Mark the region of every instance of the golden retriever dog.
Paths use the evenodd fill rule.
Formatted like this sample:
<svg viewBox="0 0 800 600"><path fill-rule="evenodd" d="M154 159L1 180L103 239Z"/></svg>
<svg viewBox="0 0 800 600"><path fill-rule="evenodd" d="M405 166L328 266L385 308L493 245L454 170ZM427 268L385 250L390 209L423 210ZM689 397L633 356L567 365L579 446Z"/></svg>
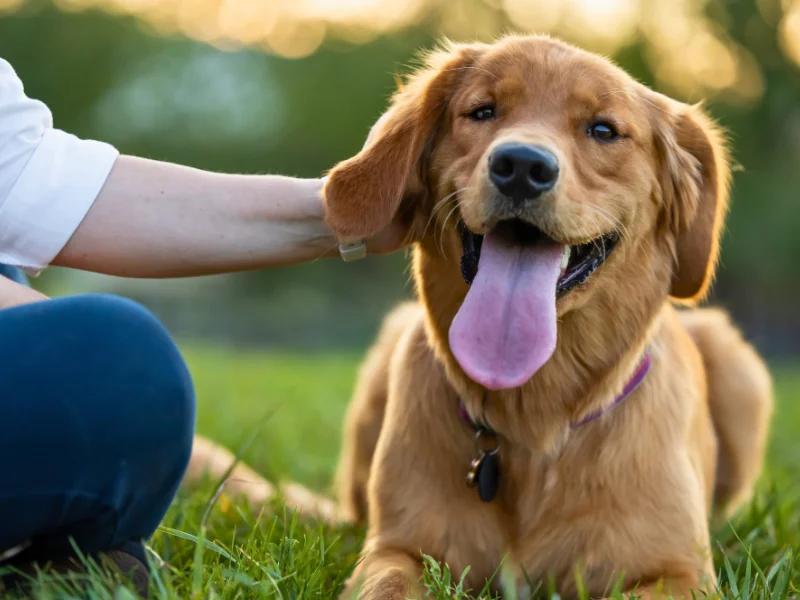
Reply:
<svg viewBox="0 0 800 600"><path fill-rule="evenodd" d="M423 596L421 552L447 563L457 575L468 567L467 584L478 591L504 564L521 593L533 582L551 582L563 598L575 598L581 585L591 597L608 597L616 583L647 598L715 590L708 521L713 512L727 516L748 499L761 468L772 405L771 379L763 362L721 311L675 307L694 304L705 296L713 276L728 199L729 164L723 135L701 108L680 103L652 91L603 58L544 36L511 36L490 44L451 44L429 55L424 65L397 94L364 150L333 168L325 187L328 224L339 237L356 238L375 234L398 215L409 223L418 302L401 305L387 320L364 365L347 418L338 482L338 508L293 489L300 506L368 524L366 544L344 596L371 600L398 600ZM193 461L194 474L207 467L219 449L209 445ZM256 474L243 472L243 479L270 495Z"/></svg>

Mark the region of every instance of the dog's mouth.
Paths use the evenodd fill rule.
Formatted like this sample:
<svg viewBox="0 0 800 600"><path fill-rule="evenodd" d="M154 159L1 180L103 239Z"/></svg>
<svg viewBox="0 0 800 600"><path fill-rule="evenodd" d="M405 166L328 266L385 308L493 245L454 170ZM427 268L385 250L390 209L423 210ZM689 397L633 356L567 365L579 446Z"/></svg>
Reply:
<svg viewBox="0 0 800 600"><path fill-rule="evenodd" d="M449 338L452 352L467 375L489 389L505 389L518 387L530 379L551 356L556 346L557 318L556 303L559 298L587 280L607 258L619 242L616 234L607 234L585 243L573 245L556 242L535 226L518 220L502 221L483 237L462 226L463 251L462 274L471 287L451 326Z"/></svg>
<svg viewBox="0 0 800 600"><path fill-rule="evenodd" d="M619 241L617 232L611 232L584 243L575 245L563 244L562 257L560 265L561 273L556 286L557 297L561 297L574 288L585 282L610 255ZM492 232L522 246L533 246L542 241L554 242L540 229L534 225L516 219L500 222ZM461 267L462 275L467 284L471 285L477 274L481 248L484 236L471 232L462 221L459 225L463 248Z"/></svg>

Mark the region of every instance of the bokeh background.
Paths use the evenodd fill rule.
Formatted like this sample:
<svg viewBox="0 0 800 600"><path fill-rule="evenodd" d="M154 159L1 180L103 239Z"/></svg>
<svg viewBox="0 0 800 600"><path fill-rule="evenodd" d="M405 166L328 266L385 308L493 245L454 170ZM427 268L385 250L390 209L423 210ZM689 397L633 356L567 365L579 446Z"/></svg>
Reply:
<svg viewBox="0 0 800 600"><path fill-rule="evenodd" d="M16 68L30 96L43 100L54 112L56 126L81 136L112 142L123 152L221 171L315 176L358 151L394 87L394 74L406 72L418 49L431 47L442 35L458 40L488 39L508 31L549 32L611 56L642 81L685 101L707 100L712 112L731 133L737 164L733 204L714 301L726 305L759 348L773 358L800 353L800 277L796 276L800 247L800 0L53 0L0 0L0 54ZM299 350L362 349L374 333L381 316L399 298L411 293L403 255L346 265L332 259L286 269L169 282L131 281L51 269L36 284L54 295L82 291L112 291L136 298L151 308L178 337L227 346L265 346Z"/></svg>
<svg viewBox="0 0 800 600"><path fill-rule="evenodd" d="M769 358L776 380L777 409L763 489L778 489L748 511L735 537L729 533L715 536L715 557L732 557L735 567L751 555L764 570L791 556L793 592L800 588L800 494L800 361L800 276L800 0L0 0L0 55L16 67L29 95L50 105L58 127L83 137L112 142L123 152L219 171L315 176L358 151L395 87L395 73L407 73L416 53L446 35L456 40L488 40L505 32L548 32L613 57L640 80L687 102L705 100L714 116L729 130L738 166L720 271L712 302L728 307L751 341ZM391 304L411 294L406 257L402 253L346 264L330 258L292 268L172 281L127 280L50 268L33 285L52 295L97 291L119 293L148 305L176 337L187 358L198 391L198 431L228 446L270 479L290 478L320 490L329 489L340 445L341 423L361 356ZM177 568L169 576L182 598L200 581L191 574L194 546L163 531L154 538L155 551ZM196 535L212 492L184 490L164 523L172 528ZM221 501L208 537L225 547L233 538L248 539L254 523ZM330 540L320 546L328 562L305 555L310 570L337 577L356 560L356 543L336 546L331 565ZM275 528L267 517L261 538L305 548L323 538L318 531ZM243 575L223 577L217 565L204 578L241 596ZM260 558L270 566L284 554L265 546ZM265 576L255 568L250 575L258 581Z"/></svg>

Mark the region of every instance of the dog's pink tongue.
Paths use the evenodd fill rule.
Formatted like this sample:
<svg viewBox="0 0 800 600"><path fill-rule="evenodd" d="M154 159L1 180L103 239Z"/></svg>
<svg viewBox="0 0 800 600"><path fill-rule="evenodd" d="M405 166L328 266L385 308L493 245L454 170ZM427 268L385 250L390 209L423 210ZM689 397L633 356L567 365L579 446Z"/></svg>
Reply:
<svg viewBox="0 0 800 600"><path fill-rule="evenodd" d="M477 274L464 301L451 326L449 333L450 346L455 357L467 375L473 380L489 389L505 389L518 387L531 378L553 353L556 343L556 287L560 272L563 246L549 241L540 241L532 245L523 245L490 233L483 240Z"/></svg>

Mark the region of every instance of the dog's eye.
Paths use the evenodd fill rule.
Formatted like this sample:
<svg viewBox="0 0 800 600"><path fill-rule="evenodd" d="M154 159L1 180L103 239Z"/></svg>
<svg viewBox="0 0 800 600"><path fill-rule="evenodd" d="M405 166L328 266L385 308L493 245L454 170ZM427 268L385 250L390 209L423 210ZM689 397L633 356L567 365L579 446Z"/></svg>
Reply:
<svg viewBox="0 0 800 600"><path fill-rule="evenodd" d="M484 105L474 110L467 115L471 120L480 122L481 121L486 121L494 119L496 116L496 110L494 105Z"/></svg>
<svg viewBox="0 0 800 600"><path fill-rule="evenodd" d="M590 137L602 142L610 142L617 138L619 134L611 123L601 121L593 123L589 126L587 132Z"/></svg>

